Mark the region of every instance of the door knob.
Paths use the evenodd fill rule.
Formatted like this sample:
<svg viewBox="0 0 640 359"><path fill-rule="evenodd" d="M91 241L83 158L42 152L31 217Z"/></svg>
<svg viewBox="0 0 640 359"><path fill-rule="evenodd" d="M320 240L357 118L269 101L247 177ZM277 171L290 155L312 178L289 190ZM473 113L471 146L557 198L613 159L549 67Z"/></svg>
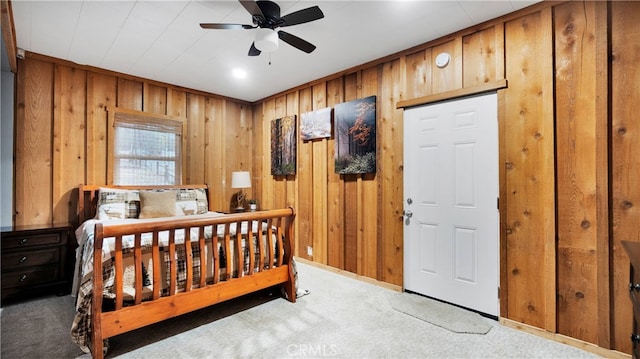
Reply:
<svg viewBox="0 0 640 359"><path fill-rule="evenodd" d="M406 218L411 218L413 214L412 211L404 211L404 216L408 217Z"/></svg>

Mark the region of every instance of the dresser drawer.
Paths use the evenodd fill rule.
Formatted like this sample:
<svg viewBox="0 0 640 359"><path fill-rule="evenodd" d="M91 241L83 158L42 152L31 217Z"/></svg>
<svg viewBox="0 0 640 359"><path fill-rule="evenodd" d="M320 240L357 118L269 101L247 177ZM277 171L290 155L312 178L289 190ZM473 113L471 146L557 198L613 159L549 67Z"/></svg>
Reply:
<svg viewBox="0 0 640 359"><path fill-rule="evenodd" d="M63 244L66 239L58 233L47 233L49 234L29 235L24 235L16 236L12 235L8 236L8 235L3 236L2 241L2 250L16 248L38 246Z"/></svg>
<svg viewBox="0 0 640 359"><path fill-rule="evenodd" d="M34 266L50 264L57 264L60 260L60 247L50 247L42 250L24 251L19 251L11 253L3 253L2 258L2 267L3 271L7 269L16 270L20 270L23 268L30 266Z"/></svg>
<svg viewBox="0 0 640 359"><path fill-rule="evenodd" d="M24 269L26 270L11 272L2 274L2 288L25 287L34 286L51 282L58 279L60 274L57 265L52 267L31 267Z"/></svg>

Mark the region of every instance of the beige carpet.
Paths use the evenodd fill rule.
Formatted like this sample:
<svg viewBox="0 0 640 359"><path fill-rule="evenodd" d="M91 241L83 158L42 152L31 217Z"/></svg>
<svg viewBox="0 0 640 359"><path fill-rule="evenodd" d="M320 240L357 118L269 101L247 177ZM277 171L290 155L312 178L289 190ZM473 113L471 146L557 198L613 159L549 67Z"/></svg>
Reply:
<svg viewBox="0 0 640 359"><path fill-rule="evenodd" d="M301 298L294 304L279 297L279 291L265 292L224 303L112 338L107 358L165 358L169 359L214 358L445 358L593 358L597 356L573 347L547 340L503 326L491 319L480 318L494 327L484 335L458 334L392 309L390 302L396 292L299 262L300 287L311 290L309 294ZM4 307L1 311L1 357L14 359L63 358L90 358L71 343L69 332L73 315L72 299L67 296L42 298Z"/></svg>
<svg viewBox="0 0 640 359"><path fill-rule="evenodd" d="M393 309L456 333L479 334L485 334L489 332L493 326L490 322L477 313L444 303L416 294L404 292L396 294L390 297L389 301Z"/></svg>

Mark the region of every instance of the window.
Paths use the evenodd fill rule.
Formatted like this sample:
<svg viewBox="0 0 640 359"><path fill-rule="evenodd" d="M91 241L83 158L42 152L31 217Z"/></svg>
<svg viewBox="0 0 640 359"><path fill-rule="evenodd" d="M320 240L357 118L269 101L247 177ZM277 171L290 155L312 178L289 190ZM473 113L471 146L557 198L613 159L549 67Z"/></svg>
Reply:
<svg viewBox="0 0 640 359"><path fill-rule="evenodd" d="M115 110L110 116L112 145L109 152L112 183L118 185L170 185L181 184L182 174L182 155L183 121L132 111Z"/></svg>

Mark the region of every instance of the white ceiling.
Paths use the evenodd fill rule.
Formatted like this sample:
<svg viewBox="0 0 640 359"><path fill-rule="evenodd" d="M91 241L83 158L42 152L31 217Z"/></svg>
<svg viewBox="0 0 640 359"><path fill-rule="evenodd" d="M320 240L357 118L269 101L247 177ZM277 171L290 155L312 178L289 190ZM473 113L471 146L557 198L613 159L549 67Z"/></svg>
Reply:
<svg viewBox="0 0 640 359"><path fill-rule="evenodd" d="M12 0L17 47L28 51L136 76L252 102L297 86L412 47L533 4L539 0L483 1L327 1L323 0L277 1L283 15L317 4L325 14L324 18L313 22L287 27L287 31L316 45L317 49L309 55L280 41L279 50L254 57L246 56L257 30L204 30L198 23L207 22L251 24L251 16L238 1L135 1L131 0L109 1L42 1ZM249 75L240 81L232 76L232 68L243 68Z"/></svg>

